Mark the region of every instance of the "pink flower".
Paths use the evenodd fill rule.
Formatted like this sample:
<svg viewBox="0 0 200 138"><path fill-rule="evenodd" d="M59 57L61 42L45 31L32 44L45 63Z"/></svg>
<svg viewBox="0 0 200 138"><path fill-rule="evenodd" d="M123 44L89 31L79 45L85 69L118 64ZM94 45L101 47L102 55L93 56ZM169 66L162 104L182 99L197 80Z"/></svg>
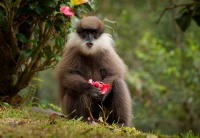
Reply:
<svg viewBox="0 0 200 138"><path fill-rule="evenodd" d="M91 79L89 79L88 82L89 83L98 88L101 89L101 93L104 94L107 92L110 87L110 84L105 84L102 82L97 81L95 82Z"/></svg>
<svg viewBox="0 0 200 138"><path fill-rule="evenodd" d="M88 119L89 122L91 119L91 117L86 118Z"/></svg>
<svg viewBox="0 0 200 138"><path fill-rule="evenodd" d="M74 16L74 14L71 10L70 7L66 6L62 6L60 9L60 13L61 11L64 15L65 13L65 16Z"/></svg>

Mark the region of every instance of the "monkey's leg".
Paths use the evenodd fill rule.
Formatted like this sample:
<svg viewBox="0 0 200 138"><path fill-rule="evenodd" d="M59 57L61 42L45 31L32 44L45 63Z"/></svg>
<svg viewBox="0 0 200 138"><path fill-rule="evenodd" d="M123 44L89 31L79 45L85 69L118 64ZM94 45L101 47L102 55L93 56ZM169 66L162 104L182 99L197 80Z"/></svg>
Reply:
<svg viewBox="0 0 200 138"><path fill-rule="evenodd" d="M82 95L76 97L70 96L66 94L65 95L61 101L61 105L63 112L67 117L69 119L78 118L83 117L83 120L86 120L88 116L89 117L90 117L90 113L94 112L93 111L93 108L92 101L86 94L82 94Z"/></svg>
<svg viewBox="0 0 200 138"><path fill-rule="evenodd" d="M109 110L112 111L112 112L109 117L107 122L111 124L114 123L112 122L118 123L119 127L121 125L130 126L132 117L132 102L130 94L126 84L123 79L117 78L119 79L114 80L112 87L112 90L110 94L106 99L106 101L109 100L110 104L108 107Z"/></svg>

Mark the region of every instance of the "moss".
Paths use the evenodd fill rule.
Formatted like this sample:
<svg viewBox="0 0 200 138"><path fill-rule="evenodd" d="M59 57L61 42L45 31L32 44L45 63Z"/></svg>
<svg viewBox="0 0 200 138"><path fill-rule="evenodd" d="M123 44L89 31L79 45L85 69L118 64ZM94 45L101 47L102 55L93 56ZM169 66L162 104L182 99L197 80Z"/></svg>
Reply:
<svg viewBox="0 0 200 138"><path fill-rule="evenodd" d="M62 138L60 137L78 138L83 137L81 138L93 137L91 138L108 137L113 137L117 138L126 137L133 137L144 138L148 137L150 138L159 137L155 135L143 133L137 130L133 127L132 128L128 127L123 127L119 128L118 126L114 125L111 126L95 123L88 124L88 123L80 121L81 120L67 120L63 118L57 117L50 117L49 115L37 112L32 112L26 107L14 109L10 107L0 107L0 137L5 138L9 137L10 138L14 138L19 137L24 138L28 137L29 138ZM158 136L161 137L167 137L165 136Z"/></svg>

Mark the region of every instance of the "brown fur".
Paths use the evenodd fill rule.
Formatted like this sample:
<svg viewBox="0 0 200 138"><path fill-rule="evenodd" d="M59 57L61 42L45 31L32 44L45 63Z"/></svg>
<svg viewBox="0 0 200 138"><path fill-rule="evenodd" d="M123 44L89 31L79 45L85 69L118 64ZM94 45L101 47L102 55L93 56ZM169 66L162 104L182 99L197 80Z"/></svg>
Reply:
<svg viewBox="0 0 200 138"><path fill-rule="evenodd" d="M82 51L81 46L85 47L85 45L81 45L84 41L79 37L77 33L73 33L69 38L68 42L67 42L65 51L59 64L57 68L57 73L59 85L59 93L61 102L61 106L64 114L69 115L68 118L70 119L78 117L83 117L86 121L91 112L93 118L98 119L101 113L101 110L99 106L103 106L110 113L108 118L107 123L112 124L113 122L129 126L131 122L131 113L132 111L130 94L128 89L124 80L125 66L123 62L116 53L112 45L112 39L107 35L103 33L96 42L94 46L97 50L88 54ZM89 96L96 88L87 82L89 79L93 79L95 81L100 81L105 83L109 83L111 87L107 93L102 96L102 101L97 101ZM103 23L95 18L85 17L87 18L80 21L77 26L77 30L88 27L102 30L102 25L97 25ZM98 26L99 28L95 28Z"/></svg>
<svg viewBox="0 0 200 138"><path fill-rule="evenodd" d="M76 29L79 34L83 29L94 29L98 30L98 31L100 34L103 33L104 29L104 25L97 17L93 16L89 16L84 18L81 20L82 21L78 23Z"/></svg>

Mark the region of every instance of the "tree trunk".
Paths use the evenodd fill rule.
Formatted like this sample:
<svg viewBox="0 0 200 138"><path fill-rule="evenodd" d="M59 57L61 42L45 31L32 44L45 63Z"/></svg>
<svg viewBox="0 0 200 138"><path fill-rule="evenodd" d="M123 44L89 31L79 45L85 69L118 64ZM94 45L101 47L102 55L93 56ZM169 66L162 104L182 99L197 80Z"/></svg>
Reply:
<svg viewBox="0 0 200 138"><path fill-rule="evenodd" d="M15 61L13 55L10 53L13 51L9 51L12 49L8 48L11 46L7 44L3 35L3 32L0 30L0 60L1 58L0 63L0 96L2 97L9 96L9 94L13 87L12 84L13 86L14 77L12 77L14 72L16 62L15 64Z"/></svg>
<svg viewBox="0 0 200 138"><path fill-rule="evenodd" d="M26 80L28 81L23 84L23 82L22 84L19 77L21 73L16 70L17 63L19 56L19 54L15 53L17 52L13 50L12 45L13 42L9 42L13 39L9 39L10 34L9 33L5 33L0 29L0 68L0 101L5 101L9 102L12 97L16 95L19 91L27 86L30 80Z"/></svg>

